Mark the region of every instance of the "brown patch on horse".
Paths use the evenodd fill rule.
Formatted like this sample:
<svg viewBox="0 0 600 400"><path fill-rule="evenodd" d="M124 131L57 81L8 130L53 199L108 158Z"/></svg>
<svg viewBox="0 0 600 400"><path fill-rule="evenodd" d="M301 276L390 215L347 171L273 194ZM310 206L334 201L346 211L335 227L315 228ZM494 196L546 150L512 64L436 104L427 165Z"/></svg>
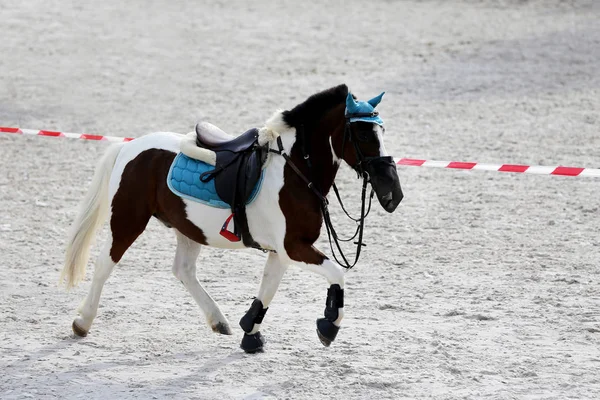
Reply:
<svg viewBox="0 0 600 400"><path fill-rule="evenodd" d="M279 195L279 204L286 221L286 232L284 240L284 246L289 257L296 261L320 265L328 257L312 246L320 236L323 219L320 200L291 167L287 163L284 169L284 184ZM343 135L345 125L344 112L346 106L342 103L332 109L320 119L316 125L305 125L301 127L296 127L296 140L289 155L293 162L309 180L315 182L317 188L325 197L333 184L339 166L334 163L328 138L334 139ZM310 172L302 153L303 140L308 140L307 148L312 167Z"/></svg>
<svg viewBox="0 0 600 400"><path fill-rule="evenodd" d="M167 184L167 177L170 166L174 159L176 154L170 151L158 149L150 149L142 152L127 164L121 177L121 182L112 202L112 214L110 223L113 241L110 253L112 260L116 263L120 260L124 253L145 229L150 218L154 216L167 225L173 227L189 238L201 244L207 244L204 232L187 219L186 206L182 199L171 192Z"/></svg>
<svg viewBox="0 0 600 400"><path fill-rule="evenodd" d="M340 85L309 97L305 102L288 111L282 112L282 118L287 125L296 129L296 141L289 152L292 161L324 197L327 195L334 181L339 165L333 162L332 147L337 159L342 159L356 171L360 173L359 152L364 157L379 157L380 142L373 130L373 123L354 122L346 133L345 105L348 92L347 85ZM284 184L280 192L279 204L286 220L286 232L284 240L284 248L292 260L321 265L326 256L314 248L313 244L319 237L323 221L321 202L317 196L287 163L284 169ZM307 150L312 166L310 170L303 156L303 149Z"/></svg>

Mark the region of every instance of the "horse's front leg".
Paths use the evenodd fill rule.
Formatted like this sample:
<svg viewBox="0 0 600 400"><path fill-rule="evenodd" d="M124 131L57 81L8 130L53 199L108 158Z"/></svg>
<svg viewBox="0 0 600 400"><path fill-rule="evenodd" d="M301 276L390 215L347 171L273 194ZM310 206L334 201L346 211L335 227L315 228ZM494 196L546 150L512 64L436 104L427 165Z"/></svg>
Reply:
<svg viewBox="0 0 600 400"><path fill-rule="evenodd" d="M241 319L240 324L245 333L241 343L241 348L248 353L252 353L263 350L264 345L264 341L259 331L262 321L271 302L278 288L282 278L287 268L287 264L282 263L278 254L273 252L269 254L264 270L260 286L258 295L253 302L250 308Z"/></svg>
<svg viewBox="0 0 600 400"><path fill-rule="evenodd" d="M174 275L181 281L200 307L206 318L207 322L213 331L217 333L228 335L232 334L227 318L223 314L217 304L201 285L196 276L196 261L200 252L201 245L188 238L177 230L177 245L176 254L172 269Z"/></svg>
<svg viewBox="0 0 600 400"><path fill-rule="evenodd" d="M302 268L324 276L327 280L330 286L328 290L324 314L324 318L317 319L317 333L320 340L324 346L329 346L334 340L339 330L344 314L344 276L345 272L344 268L329 259L322 253L311 245L296 245L288 254L294 263Z"/></svg>

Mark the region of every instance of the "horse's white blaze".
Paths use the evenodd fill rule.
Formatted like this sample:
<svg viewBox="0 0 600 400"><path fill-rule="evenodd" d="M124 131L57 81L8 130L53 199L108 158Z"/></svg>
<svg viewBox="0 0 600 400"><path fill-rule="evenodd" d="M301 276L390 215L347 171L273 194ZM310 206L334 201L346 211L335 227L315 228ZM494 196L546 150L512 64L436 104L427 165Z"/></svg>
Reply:
<svg viewBox="0 0 600 400"><path fill-rule="evenodd" d="M338 165L342 162L341 161L336 154L336 153L333 147L332 141L332 137L330 135L328 142L329 140L329 143L332 155L333 163Z"/></svg>
<svg viewBox="0 0 600 400"><path fill-rule="evenodd" d="M388 153L385 147L385 144L383 138L383 134L384 132L383 127L377 124L373 124L374 128L374 131L377 136L380 146L379 151L380 149L379 155L382 157L388 156Z"/></svg>

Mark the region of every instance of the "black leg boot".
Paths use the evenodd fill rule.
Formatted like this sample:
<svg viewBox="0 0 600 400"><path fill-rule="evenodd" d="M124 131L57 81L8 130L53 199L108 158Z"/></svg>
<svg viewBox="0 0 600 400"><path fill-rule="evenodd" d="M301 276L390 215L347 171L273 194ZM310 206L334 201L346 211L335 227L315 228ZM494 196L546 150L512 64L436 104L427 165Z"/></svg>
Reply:
<svg viewBox="0 0 600 400"><path fill-rule="evenodd" d="M333 322L337 320L339 316L338 308L343 308L344 304L344 291L338 284L334 284L329 287L326 303L326 307L324 313L324 318L317 319L317 334L322 344L327 347L333 342L337 335L339 328Z"/></svg>
<svg viewBox="0 0 600 400"><path fill-rule="evenodd" d="M263 307L261 300L255 299L250 308L242 318L239 323L240 327L245 331L240 347L247 353L254 353L262 351L265 342L262 336L258 330L255 334L250 334L256 325L260 325L268 309Z"/></svg>

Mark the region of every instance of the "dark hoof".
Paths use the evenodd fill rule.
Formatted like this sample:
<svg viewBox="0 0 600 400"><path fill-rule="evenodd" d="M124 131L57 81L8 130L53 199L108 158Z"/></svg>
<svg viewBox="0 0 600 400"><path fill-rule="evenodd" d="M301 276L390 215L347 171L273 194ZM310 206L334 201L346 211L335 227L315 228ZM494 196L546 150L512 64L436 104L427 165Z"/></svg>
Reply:
<svg viewBox="0 0 600 400"><path fill-rule="evenodd" d="M334 341L339 330L339 327L335 326L332 322L324 318L321 318L316 320L317 326L317 333L319 338L321 342L324 346L329 347L333 341Z"/></svg>
<svg viewBox="0 0 600 400"><path fill-rule="evenodd" d="M75 335L82 337L86 337L88 333L88 331L86 331L79 327L74 321L72 324L72 329Z"/></svg>
<svg viewBox="0 0 600 400"><path fill-rule="evenodd" d="M228 324L221 322L220 322L213 326L212 325L212 330L217 333L225 335L232 335L232 333L231 329Z"/></svg>
<svg viewBox="0 0 600 400"><path fill-rule="evenodd" d="M246 353L251 353L262 352L264 345L264 341L260 332L250 335L245 333L240 346Z"/></svg>

